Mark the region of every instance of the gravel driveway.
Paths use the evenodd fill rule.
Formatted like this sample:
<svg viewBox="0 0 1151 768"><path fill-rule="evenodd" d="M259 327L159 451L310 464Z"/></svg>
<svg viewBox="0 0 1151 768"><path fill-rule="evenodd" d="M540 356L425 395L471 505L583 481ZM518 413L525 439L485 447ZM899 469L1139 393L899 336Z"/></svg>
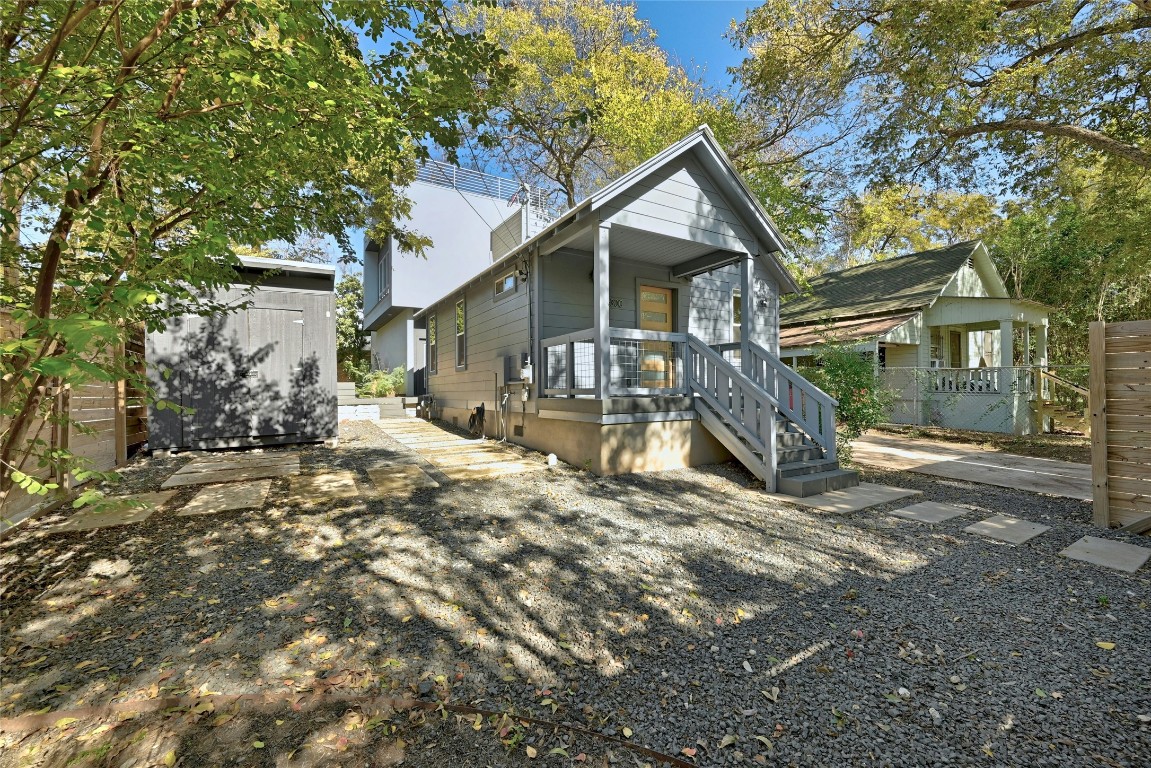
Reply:
<svg viewBox="0 0 1151 768"><path fill-rule="evenodd" d="M443 700L590 729L701 765L892 765L1145 766L1151 757L1151 573L1123 574L1060 558L1055 553L1093 529L1088 504L906 473L865 473L865 480L921 490L924 496L842 517L769 501L737 465L602 479L563 465L551 471L416 491L411 497L337 500L303 509L288 505L287 481L277 480L264 510L185 518L162 511L141 524L82 533L44 534L49 517L26 524L0 545L3 582L0 717L122 701L226 693L364 696L362 703L332 702L307 711L177 709L0 733L0 766L79 765L632 765L656 762L605 740L520 719L387 709L367 697L404 696ZM336 452L314 446L301 451L303 473L352 468L367 487L366 468L403 450L369 422L351 422ZM996 512L1052 525L1052 530L1018 548L975 538L961 529ZM930 527L886 514L921 499L970 506L969 515ZM154 491L186 458L139 461L125 472L125 491Z"/></svg>

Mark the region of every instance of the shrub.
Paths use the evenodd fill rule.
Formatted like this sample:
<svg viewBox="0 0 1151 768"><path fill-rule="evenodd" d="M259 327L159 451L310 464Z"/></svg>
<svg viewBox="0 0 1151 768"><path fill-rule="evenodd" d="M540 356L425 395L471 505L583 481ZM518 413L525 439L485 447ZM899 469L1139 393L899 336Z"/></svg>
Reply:
<svg viewBox="0 0 1151 768"><path fill-rule="evenodd" d="M838 456L843 463L851 463L851 442L867 430L886 420L894 399L894 393L883 388L876 375L872 360L860 354L853 346L827 338L821 350L821 367L801 369L799 373L839 402L836 411L837 432L836 437Z"/></svg>
<svg viewBox="0 0 1151 768"><path fill-rule="evenodd" d="M369 372L357 382L357 395L363 397L388 397L404 392L406 377L406 369L402 366L398 366L390 371L378 370Z"/></svg>

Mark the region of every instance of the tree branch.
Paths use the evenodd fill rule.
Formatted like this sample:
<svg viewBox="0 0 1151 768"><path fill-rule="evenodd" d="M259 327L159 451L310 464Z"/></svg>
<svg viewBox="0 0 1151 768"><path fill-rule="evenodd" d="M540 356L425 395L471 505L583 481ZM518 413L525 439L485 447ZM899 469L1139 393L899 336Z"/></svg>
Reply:
<svg viewBox="0 0 1151 768"><path fill-rule="evenodd" d="M1124 143L1102 133L1078 126L1053 123L1033 119L1013 118L999 121L980 123L960 128L941 131L945 137L953 140L981 134L1016 131L1039 133L1044 135L1068 138L1108 154L1117 156L1146 169L1151 169L1151 153L1137 146Z"/></svg>

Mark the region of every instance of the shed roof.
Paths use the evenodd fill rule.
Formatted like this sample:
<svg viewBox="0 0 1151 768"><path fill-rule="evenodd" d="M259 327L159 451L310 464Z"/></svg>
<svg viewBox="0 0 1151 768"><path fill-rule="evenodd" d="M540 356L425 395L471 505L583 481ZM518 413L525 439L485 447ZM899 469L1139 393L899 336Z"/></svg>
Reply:
<svg viewBox="0 0 1151 768"><path fill-rule="evenodd" d="M810 291L801 298L787 303L781 308L781 326L808 324L831 318L836 319L851 317L884 315L922 310L939 297L954 275L981 246L980 241L968 241L944 247L888 259L820 275L810 281Z"/></svg>

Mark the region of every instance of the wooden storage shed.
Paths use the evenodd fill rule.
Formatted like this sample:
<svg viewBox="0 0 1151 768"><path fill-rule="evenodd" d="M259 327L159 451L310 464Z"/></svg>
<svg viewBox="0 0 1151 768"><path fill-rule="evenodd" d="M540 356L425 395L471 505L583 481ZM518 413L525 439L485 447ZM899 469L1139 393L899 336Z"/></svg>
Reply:
<svg viewBox="0 0 1151 768"><path fill-rule="evenodd" d="M232 312L206 317L191 315L172 320L165 331L147 335L147 369L158 398L183 406L183 412L151 405L149 442L153 451L245 447L335 440L338 434L335 293L335 267L261 258L242 258L234 286L214 297L226 303L246 306Z"/></svg>

